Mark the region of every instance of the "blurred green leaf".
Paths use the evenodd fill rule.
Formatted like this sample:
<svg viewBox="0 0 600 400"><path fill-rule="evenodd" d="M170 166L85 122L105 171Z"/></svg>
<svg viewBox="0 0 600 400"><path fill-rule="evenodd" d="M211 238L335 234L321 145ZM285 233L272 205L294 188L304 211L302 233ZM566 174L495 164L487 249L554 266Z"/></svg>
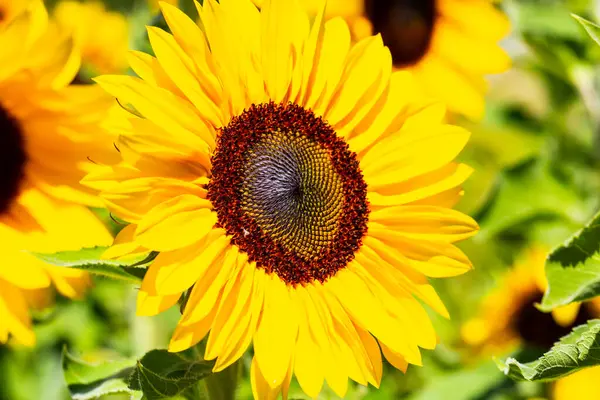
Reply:
<svg viewBox="0 0 600 400"><path fill-rule="evenodd" d="M67 251L50 254L35 253L35 255L44 261L56 266L79 269L87 271L94 274L135 283L140 283L146 270L142 269L148 265L153 261L157 254L153 252L137 256L133 256L124 261L106 260L101 259L103 253L106 251L107 247L95 247L93 248L86 248L75 251Z"/></svg>
<svg viewBox="0 0 600 400"><path fill-rule="evenodd" d="M581 37L580 33L577 27L569 17L569 11L567 6L559 3L551 4L547 4L542 7L538 4L512 1L508 10L509 14L512 18L513 25L521 34L529 34L544 35L569 39L577 39Z"/></svg>
<svg viewBox="0 0 600 400"><path fill-rule="evenodd" d="M162 399L178 395L190 387L211 374L214 363L210 361L198 360L192 357L187 358L186 353L171 353L166 350L152 350L139 360L135 369L131 375L129 382L129 388L135 390L141 390L148 400Z"/></svg>
<svg viewBox="0 0 600 400"><path fill-rule="evenodd" d="M598 213L585 227L576 233L564 244L554 249L549 256L546 266L546 274L548 282L548 288L543 298L541 308L546 311L577 301L582 301L600 295L600 256L598 252L600 248L600 213Z"/></svg>
<svg viewBox="0 0 600 400"><path fill-rule="evenodd" d="M525 363L521 363L512 357L503 362L499 361L498 366L504 374L515 380L538 381L554 380L572 373L584 368L600 364L600 344L599 340L600 330L600 320L591 320L585 325L578 326L568 335L564 337L536 361Z"/></svg>
<svg viewBox="0 0 600 400"><path fill-rule="evenodd" d="M409 398L411 400L428 400L433 399L456 400L468 400L478 398L489 398L484 395L493 389L505 379L498 371L493 362L486 362L474 368L461 370L438 377L430 382L425 388Z"/></svg>
<svg viewBox="0 0 600 400"><path fill-rule="evenodd" d="M64 348L62 365L63 367L64 377L71 395L74 400L81 400L96 399L106 395L120 393L128 394L131 400L137 400L142 398L142 393L138 391L134 391L129 388L127 382L128 378L135 366L135 360L130 360L126 359L120 360L95 363L89 363L77 358L70 354Z"/></svg>
<svg viewBox="0 0 600 400"><path fill-rule="evenodd" d="M574 18L584 27L586 31L593 40L599 45L600 45L600 26L579 16L575 14L571 14L573 18Z"/></svg>
<svg viewBox="0 0 600 400"><path fill-rule="evenodd" d="M546 216L562 217L568 221L579 221L584 219L586 213L584 205L573 189L561 182L553 175L547 162L539 160L522 164L514 168L505 171L500 178L500 183L497 189L497 195L492 198L479 217L481 230L475 240L482 241L515 225L535 217Z"/></svg>

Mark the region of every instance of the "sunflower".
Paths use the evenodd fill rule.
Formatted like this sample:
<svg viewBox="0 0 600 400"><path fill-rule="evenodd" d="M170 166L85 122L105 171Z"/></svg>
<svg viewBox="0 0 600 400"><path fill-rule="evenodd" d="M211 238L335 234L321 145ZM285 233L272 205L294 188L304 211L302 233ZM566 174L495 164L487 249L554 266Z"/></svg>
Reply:
<svg viewBox="0 0 600 400"><path fill-rule="evenodd" d="M472 268L468 259L453 243L471 236L479 229L472 219L450 208L462 195L460 185L472 173L469 167L452 161L470 138L467 130L443 124L444 106L412 102L411 77L405 72L392 72L391 57L380 36L368 37L352 46L349 28L342 19L325 22L321 11L312 22L297 1L271 0L260 11L248 0L206 0L198 7L200 27L175 7L161 2L162 12L173 34L149 26L149 38L156 57L133 51L130 65L139 76L105 76L95 79L130 112L124 119L111 121L121 135L117 144L122 160L115 165L98 167L83 182L99 190L110 210L130 224L120 233L106 258L151 250L161 252L148 270L139 291L138 314L154 315L172 306L184 295L184 311L170 342L170 351L177 352L191 347L208 335L204 357L215 361L215 372L230 366L254 343L251 376L255 397L263 399L286 393L293 374L308 395L317 396L324 381L343 398L349 378L362 384L380 385L383 356L398 369L421 364L420 348L433 349L438 339L419 299L447 318L447 311L426 278L460 275Z"/></svg>
<svg viewBox="0 0 600 400"><path fill-rule="evenodd" d="M104 152L100 150L99 135L103 133L96 126L110 103L103 93L96 87L66 87L79 68L79 56L70 38L60 35L56 27L48 24L46 11L41 1L28 1L0 3L4 18L0 24L0 169L0 240L2 244L2 258L0 262L0 342L6 342L10 334L21 344L33 345L35 338L30 328L29 307L46 305L52 294L50 287L53 283L61 294L75 298L90 283L87 274L78 271L53 267L42 262L26 251L51 252L101 244L111 244L110 234L86 206L101 206L99 201L87 188L80 186L79 181L92 164L85 157L104 159ZM13 8L3 8L6 4Z"/></svg>
<svg viewBox="0 0 600 400"><path fill-rule="evenodd" d="M549 348L561 337L569 333L573 327L600 315L600 301L594 300L583 303L575 303L554 309L551 313L543 313L534 306L540 302L547 287L544 267L548 251L543 246L535 245L530 248L504 277L499 286L483 300L478 316L467 322L462 328L462 336L468 344L478 347L485 353L501 353L513 350L518 346L523 344L543 349Z"/></svg>
<svg viewBox="0 0 600 400"><path fill-rule="evenodd" d="M467 322L463 327L462 332L465 342L478 349L481 354L504 354L524 345L545 351L561 338L571 332L573 327L584 323L590 319L600 317L600 299L595 299L582 303L575 303L555 309L550 313L543 313L534 306L540 302L547 287L544 268L548 251L542 246L536 245L529 249L511 270L507 273L499 287L487 296L483 301L479 316ZM578 399L596 399L597 385L594 386L595 380L586 381L593 377L600 377L600 367L583 370L559 380L552 385L553 399L558 400L577 398ZM585 392L586 396L579 397L575 394Z"/></svg>
<svg viewBox="0 0 600 400"><path fill-rule="evenodd" d="M489 0L328 0L326 18L341 17L348 21L354 41L375 33L380 33L385 44L390 49L394 68L409 71L414 75L421 91L446 103L450 111L475 119L481 118L484 112L484 96L487 86L484 75L503 72L510 67L510 59L498 45L498 41L507 35L510 28L508 20ZM301 0L310 14L315 15L319 11L318 0ZM259 7L264 0L254 0Z"/></svg>
<svg viewBox="0 0 600 400"><path fill-rule="evenodd" d="M64 29L72 32L77 44L80 48L83 66L89 75L95 76L99 74L116 73L123 73L128 67L127 59L129 36L129 29L126 17L117 12L107 10L102 2L97 1L85 2L66 0L58 3L53 12L54 17L60 26Z"/></svg>
<svg viewBox="0 0 600 400"><path fill-rule="evenodd" d="M569 400L573 399L582 400L595 400L600 398L600 387L597 382L600 378L600 366L586 368L559 380L553 384L551 400Z"/></svg>

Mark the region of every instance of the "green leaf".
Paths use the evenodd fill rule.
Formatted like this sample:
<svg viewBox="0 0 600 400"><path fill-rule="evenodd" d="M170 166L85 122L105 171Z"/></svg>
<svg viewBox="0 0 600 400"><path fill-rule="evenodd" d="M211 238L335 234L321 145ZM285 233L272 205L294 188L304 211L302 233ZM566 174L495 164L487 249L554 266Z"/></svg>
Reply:
<svg viewBox="0 0 600 400"><path fill-rule="evenodd" d="M578 326L568 335L562 338L547 352L537 360L527 363L521 363L513 358L509 358L504 362L497 362L504 374L515 380L536 381L545 381L557 379L575 372L583 368L600 364L600 320L591 320L585 325Z"/></svg>
<svg viewBox="0 0 600 400"><path fill-rule="evenodd" d="M522 34L530 34L551 36L561 38L575 40L579 39L580 35L575 24L568 17L568 7L560 3L552 3L542 6L524 2L511 2L509 12L513 20L515 29Z"/></svg>
<svg viewBox="0 0 600 400"><path fill-rule="evenodd" d="M586 226L568 239L566 243L554 249L549 256L546 266L546 274L548 282L548 287L541 302L541 309L545 311L577 301L582 301L600 295L600 245L600 214L598 212Z"/></svg>
<svg viewBox="0 0 600 400"><path fill-rule="evenodd" d="M443 399L446 400L465 400L489 398L485 395L490 392L500 384L505 378L498 371L494 363L490 361L477 366L474 368L464 369L436 377L429 382L425 387L414 394L408 399L413 400Z"/></svg>
<svg viewBox="0 0 600 400"><path fill-rule="evenodd" d="M140 390L148 400L162 399L175 396L185 391L185 390L211 374L214 363L210 361L196 360L192 357L188 357L187 352L181 353L171 353L166 350L152 350L139 360L135 369L131 375L129 381L129 388L133 390Z"/></svg>
<svg viewBox="0 0 600 400"><path fill-rule="evenodd" d="M577 20L585 29L586 31L593 40L599 45L600 45L600 26L575 14L571 14L571 16Z"/></svg>
<svg viewBox="0 0 600 400"><path fill-rule="evenodd" d="M537 160L524 163L503 172L497 190L497 194L484 209L483 214L479 219L481 230L475 239L481 242L487 240L492 236L521 223L537 217L549 217L562 218L570 222L586 220L586 206L578 197L574 190L566 185L554 176L546 160Z"/></svg>
<svg viewBox="0 0 600 400"><path fill-rule="evenodd" d="M120 393L128 394L131 400L136 400L141 399L142 393L138 391L134 391L129 388L127 382L129 377L135 366L135 360L124 359L120 360L95 363L89 363L79 359L70 354L64 348L62 364L64 377L71 395L74 400L80 400L97 399L104 395Z"/></svg>
<svg viewBox="0 0 600 400"><path fill-rule="evenodd" d="M158 253L154 252L137 256L133 256L124 261L108 260L101 259L102 255L108 247L94 247L92 248L86 248L75 251L67 251L50 254L35 253L36 256L44 261L57 266L85 270L91 273L111 278L128 281L134 283L139 283L143 277L145 272L143 268L149 265L156 257Z"/></svg>
<svg viewBox="0 0 600 400"><path fill-rule="evenodd" d="M548 261L555 262L559 263L563 266L575 266L587 260L600 250L600 213L597 213L585 227L577 232L562 245L555 249L550 255Z"/></svg>

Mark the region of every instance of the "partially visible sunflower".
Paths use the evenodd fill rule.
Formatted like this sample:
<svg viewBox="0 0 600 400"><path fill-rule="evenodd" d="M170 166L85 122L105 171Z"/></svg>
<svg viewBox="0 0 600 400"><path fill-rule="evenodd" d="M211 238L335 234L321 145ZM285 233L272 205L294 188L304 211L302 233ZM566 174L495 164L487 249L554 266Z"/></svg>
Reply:
<svg viewBox="0 0 600 400"><path fill-rule="evenodd" d="M481 118L484 112L484 96L487 86L484 75L503 72L510 67L510 59L497 43L509 33L510 25L506 16L496 9L491 0L328 0L326 18L342 17L349 23L354 41L359 40L374 33L380 33L386 46L390 49L395 69L410 71L416 79L420 90L429 95L446 103L450 111L475 119ZM310 13L315 16L319 9L319 0L301 0ZM264 0L254 0L259 7Z"/></svg>
<svg viewBox="0 0 600 400"><path fill-rule="evenodd" d="M583 303L575 303L555 309L550 313L542 313L534 305L540 302L547 287L544 266L548 250L541 246L532 246L505 276L499 286L484 299L477 316L464 325L462 331L464 340L469 344L478 347L483 353L503 353L510 351L523 344L543 349L549 348L561 337L569 333L572 327L600 315L600 300L594 300Z"/></svg>
<svg viewBox="0 0 600 400"><path fill-rule="evenodd" d="M104 160L104 153L101 149L101 138L106 138L106 149L112 143L97 127L111 102L95 87L67 87L79 68L79 54L70 37L61 35L56 27L49 25L46 11L41 0L0 3L0 9L7 10L0 25L0 171L0 242L2 246L0 261L0 342L6 342L10 334L21 344L34 345L35 338L30 326L28 307L46 305L52 294L50 287L53 283L61 294L76 298L89 283L88 275L79 271L51 266L40 261L26 251L50 252L111 243L111 237L107 230L87 207L102 205L89 189L80 186L79 181L92 164L85 158ZM7 4L15 8L3 8Z"/></svg>
<svg viewBox="0 0 600 400"><path fill-rule="evenodd" d="M504 277L499 287L483 300L479 315L465 324L462 330L464 341L474 347L482 354L490 355L494 354L499 355L516 350L518 346L528 346L543 350L547 350L563 336L571 332L572 328L585 322L589 319L600 317L600 298L582 303L575 303L555 309L552 313L544 313L536 308L535 304L540 302L547 286L544 267L548 251L544 247L534 246L526 252L522 258ZM597 387L597 377L600 377L600 367L583 370L559 380L553 384L553 400L579 399L598 399L600 394ZM579 397L577 393L586 394Z"/></svg>
<svg viewBox="0 0 600 400"><path fill-rule="evenodd" d="M559 380L553 383L553 387L551 391L551 400L571 400L575 399L580 400L595 400L600 399L600 386L598 383L600 379L600 366L595 367L586 368Z"/></svg>
<svg viewBox="0 0 600 400"><path fill-rule="evenodd" d="M0 26L7 23L11 21L25 9L30 1L28 0L17 0L19 1L11 0L0 0Z"/></svg>
<svg viewBox="0 0 600 400"><path fill-rule="evenodd" d="M148 0L148 4L150 8L151 11L155 13L158 12L159 12L159 0ZM179 2L179 0L165 0L163 1L172 5L177 6Z"/></svg>
<svg viewBox="0 0 600 400"><path fill-rule="evenodd" d="M72 32L77 44L80 48L83 67L92 75L124 72L128 67L127 57L129 44L129 27L125 16L117 12L107 10L102 2L98 1L83 2L70 0L65 0L58 3L53 12L54 17L58 23L64 30Z"/></svg>
<svg viewBox="0 0 600 400"><path fill-rule="evenodd" d="M316 397L325 381L343 398L350 378L364 385L381 383L382 355L394 366L404 371L409 363L421 365L420 348L433 349L438 339L419 299L447 318L447 311L426 278L460 275L472 268L468 258L452 243L472 236L478 229L474 220L451 209L463 194L460 186L472 170L453 161L469 139L467 130L443 124L444 106L416 103L411 78L406 72L392 72L391 56L380 36L368 37L352 46L348 25L341 19L325 22L320 12L312 22L296 0L268 0L260 12L249 0L205 0L203 7L197 3L202 29L175 7L161 2L162 11L172 34L151 26L147 31L156 57L134 51L131 66L140 78L128 76L102 76L96 81L132 112L118 126L121 163L99 168L84 180L99 191L114 214L131 223L120 234L106 258L150 250L161 252L147 272L137 298L139 315L154 315L172 306L185 294L185 309L168 349L175 352L187 349L208 335L205 359L216 359L215 372L232 364L254 343L251 377L255 398L270 399L282 391L285 398L293 374L308 395Z"/></svg>

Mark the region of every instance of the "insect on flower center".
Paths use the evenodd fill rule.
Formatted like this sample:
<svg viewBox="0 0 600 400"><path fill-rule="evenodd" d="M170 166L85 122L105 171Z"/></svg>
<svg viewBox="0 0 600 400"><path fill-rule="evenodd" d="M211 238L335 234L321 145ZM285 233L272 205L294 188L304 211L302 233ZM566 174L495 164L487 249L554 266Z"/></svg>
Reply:
<svg viewBox="0 0 600 400"><path fill-rule="evenodd" d="M270 273L275 273L287 283L293 285L326 280L348 264L358 248L365 233L368 213L365 184L355 155L343 140L337 137L332 128L310 111L296 105L268 103L253 106L230 122L220 133L212 163L212 179L208 186L208 196L219 216L219 223L232 238L232 243L248 254L250 260Z"/></svg>
<svg viewBox="0 0 600 400"><path fill-rule="evenodd" d="M436 0L365 0L365 8L366 14L372 24L375 33L380 33L385 44L390 50L395 67L407 67L419 62L428 51L433 33L436 16Z"/></svg>
<svg viewBox="0 0 600 400"><path fill-rule="evenodd" d="M0 171L2 171L0 175L0 215L9 209L12 202L18 194L24 175L24 169L26 161L25 145L21 129L17 120L9 114L7 110L0 105Z"/></svg>

